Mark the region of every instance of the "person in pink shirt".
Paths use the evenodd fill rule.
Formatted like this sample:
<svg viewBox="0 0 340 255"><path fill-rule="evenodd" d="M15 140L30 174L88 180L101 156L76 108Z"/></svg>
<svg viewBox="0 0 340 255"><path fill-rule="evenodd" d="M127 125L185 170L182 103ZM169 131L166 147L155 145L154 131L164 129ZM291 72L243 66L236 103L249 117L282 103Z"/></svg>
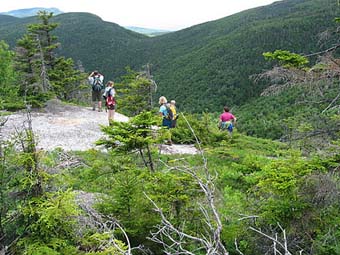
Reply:
<svg viewBox="0 0 340 255"><path fill-rule="evenodd" d="M236 118L233 114L229 112L229 107L225 106L224 108L224 112L220 115L219 121L219 125L218 125L221 130L225 130L227 129L232 134L233 128L236 122Z"/></svg>

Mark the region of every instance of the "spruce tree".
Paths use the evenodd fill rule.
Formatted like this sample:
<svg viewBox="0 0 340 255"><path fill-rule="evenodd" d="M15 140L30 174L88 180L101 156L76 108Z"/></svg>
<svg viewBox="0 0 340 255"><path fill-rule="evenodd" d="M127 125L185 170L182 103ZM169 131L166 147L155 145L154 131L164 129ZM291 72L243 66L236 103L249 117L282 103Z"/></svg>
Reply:
<svg viewBox="0 0 340 255"><path fill-rule="evenodd" d="M26 95L31 99L38 101L45 100L54 95L63 100L70 100L81 85L81 81L85 80L85 76L83 72L75 69L73 60L62 57L58 57L55 52L60 44L57 41L57 37L52 34L54 30L59 24L50 22L54 14L41 10L38 14L39 23L28 25L28 33L21 38L17 43L17 69L22 73L21 94Z"/></svg>
<svg viewBox="0 0 340 255"><path fill-rule="evenodd" d="M1 94L0 106L2 109L4 103L15 100L17 93L18 89L16 85L15 80L16 79L14 70L13 65L14 60L13 58L14 54L13 52L9 50L9 46L4 42L0 40L0 60L1 58L0 65L0 96Z"/></svg>
<svg viewBox="0 0 340 255"><path fill-rule="evenodd" d="M152 80L143 73L139 73L127 67L127 74L123 78L122 84L117 84L117 89L119 96L119 103L121 111L125 114L131 116L135 116L139 114L143 111L148 111L152 110L151 100L150 99L154 90L154 84Z"/></svg>
<svg viewBox="0 0 340 255"><path fill-rule="evenodd" d="M53 68L55 64L56 58L56 54L55 56L54 50L59 47L59 43L57 41L57 37L51 33L58 27L58 23L51 23L50 21L53 16L53 12L42 11L38 11L38 18L42 23L32 24L28 25L28 32L34 36L40 43L43 53L45 63L48 70Z"/></svg>

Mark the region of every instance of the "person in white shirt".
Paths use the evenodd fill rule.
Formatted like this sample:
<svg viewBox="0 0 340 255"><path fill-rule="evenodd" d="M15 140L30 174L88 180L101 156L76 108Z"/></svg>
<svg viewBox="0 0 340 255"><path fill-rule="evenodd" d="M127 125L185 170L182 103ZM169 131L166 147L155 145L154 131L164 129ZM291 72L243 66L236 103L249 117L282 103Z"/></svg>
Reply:
<svg viewBox="0 0 340 255"><path fill-rule="evenodd" d="M114 116L116 107L116 103L115 98L116 92L114 88L114 83L113 81L109 81L106 85L106 87L103 96L104 97L106 101L105 105L106 105L108 111L108 115L109 125L112 125L114 120Z"/></svg>
<svg viewBox="0 0 340 255"><path fill-rule="evenodd" d="M102 111L101 90L102 92L103 87L103 83L104 77L102 74L95 70L89 75L88 80L91 85L92 85L92 110L94 111L96 107L97 102L98 104L98 111Z"/></svg>

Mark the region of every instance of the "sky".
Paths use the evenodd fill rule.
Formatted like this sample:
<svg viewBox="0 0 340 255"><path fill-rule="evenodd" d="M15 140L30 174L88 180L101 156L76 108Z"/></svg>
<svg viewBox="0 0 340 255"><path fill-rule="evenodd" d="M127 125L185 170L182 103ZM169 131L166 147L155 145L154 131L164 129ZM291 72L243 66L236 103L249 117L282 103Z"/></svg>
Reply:
<svg viewBox="0 0 340 255"><path fill-rule="evenodd" d="M37 7L44 7L49 8L54 7L64 12L89 12L97 15L106 21L112 22L122 26L131 26L167 30L178 30L198 24L213 20L219 19L244 10L273 3L276 0L1 0L0 12L5 12L13 10Z"/></svg>

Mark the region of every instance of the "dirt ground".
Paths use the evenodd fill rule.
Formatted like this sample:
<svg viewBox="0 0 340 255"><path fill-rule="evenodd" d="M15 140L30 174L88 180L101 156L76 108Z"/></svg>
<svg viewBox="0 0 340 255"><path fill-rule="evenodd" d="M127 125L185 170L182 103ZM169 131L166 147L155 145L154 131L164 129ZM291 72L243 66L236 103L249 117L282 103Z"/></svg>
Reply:
<svg viewBox="0 0 340 255"><path fill-rule="evenodd" d="M50 100L44 109L37 111L32 111L32 127L37 139L37 147L43 150L50 151L58 147L66 151L88 150L92 148L99 149L94 143L101 138L103 134L100 129L100 125L108 125L107 114L105 110L101 112L93 111L91 107L83 107L66 105L57 100ZM24 111L9 115L6 123L2 128L1 133L5 140L15 136L16 134L24 129L24 125L27 125L27 113ZM161 145L161 152L167 154L196 154L198 150L192 145L173 145L171 146ZM124 122L128 121L128 117L116 112L114 120Z"/></svg>

